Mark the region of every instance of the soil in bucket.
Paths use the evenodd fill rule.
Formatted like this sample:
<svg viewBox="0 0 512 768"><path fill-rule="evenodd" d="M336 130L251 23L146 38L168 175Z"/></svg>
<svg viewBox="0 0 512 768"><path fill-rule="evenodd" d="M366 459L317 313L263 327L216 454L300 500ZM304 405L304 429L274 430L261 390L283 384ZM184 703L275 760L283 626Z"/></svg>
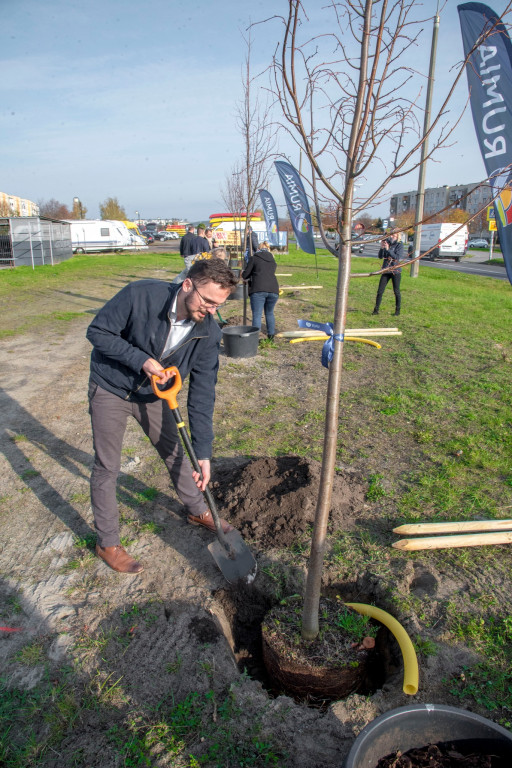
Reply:
<svg viewBox="0 0 512 768"><path fill-rule="evenodd" d="M226 356L237 358L244 358L256 356L258 349L259 333L259 329L253 326L228 326L223 328L223 343Z"/></svg>
<svg viewBox="0 0 512 768"><path fill-rule="evenodd" d="M376 768L503 768L510 765L507 758L506 764L504 758L489 753L488 747L483 744L462 742L444 742L433 744L420 748L414 748L403 754L398 751L384 757L378 761Z"/></svg>

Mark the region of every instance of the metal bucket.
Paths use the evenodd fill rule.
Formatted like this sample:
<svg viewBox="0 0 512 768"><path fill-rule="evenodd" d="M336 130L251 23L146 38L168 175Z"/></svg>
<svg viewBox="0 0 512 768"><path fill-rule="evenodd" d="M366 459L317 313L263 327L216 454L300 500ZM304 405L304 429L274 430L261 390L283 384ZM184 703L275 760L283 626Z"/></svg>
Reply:
<svg viewBox="0 0 512 768"><path fill-rule="evenodd" d="M224 350L227 357L232 357L243 358L255 356L258 350L259 333L259 329L253 326L227 326L222 329Z"/></svg>
<svg viewBox="0 0 512 768"><path fill-rule="evenodd" d="M445 705L423 704L403 707L390 710L367 725L361 732L355 741L345 762L345 768L375 768L380 759L399 750L402 754L413 748L419 748L432 744L447 742L453 743L461 750L484 754L494 754L507 760L506 765L512 765L512 733L493 722L469 711Z"/></svg>

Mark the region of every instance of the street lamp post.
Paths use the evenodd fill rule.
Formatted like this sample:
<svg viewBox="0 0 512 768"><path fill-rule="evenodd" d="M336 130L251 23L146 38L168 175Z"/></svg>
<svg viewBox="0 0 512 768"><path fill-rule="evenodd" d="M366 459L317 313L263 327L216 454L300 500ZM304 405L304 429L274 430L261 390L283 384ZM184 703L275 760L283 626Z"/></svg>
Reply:
<svg viewBox="0 0 512 768"><path fill-rule="evenodd" d="M137 224L139 224L140 220L139 212L137 211L135 211L136 216Z"/></svg>

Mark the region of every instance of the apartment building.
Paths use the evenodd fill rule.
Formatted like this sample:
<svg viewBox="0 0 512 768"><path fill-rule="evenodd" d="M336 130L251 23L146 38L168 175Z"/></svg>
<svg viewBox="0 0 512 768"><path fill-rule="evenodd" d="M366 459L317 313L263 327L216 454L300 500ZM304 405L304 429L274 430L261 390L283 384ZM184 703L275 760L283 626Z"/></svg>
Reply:
<svg viewBox="0 0 512 768"><path fill-rule="evenodd" d="M486 183L482 184L472 183L460 185L435 187L426 189L424 199L424 215L433 214L448 207L459 208L465 210L471 215L476 213L491 202L492 196L490 184ZM416 210L417 190L392 195L390 202L390 217L394 218L398 215Z"/></svg>
<svg viewBox="0 0 512 768"><path fill-rule="evenodd" d="M32 201L15 196L0 192L0 217L13 216L23 217L28 216L39 216L39 206Z"/></svg>

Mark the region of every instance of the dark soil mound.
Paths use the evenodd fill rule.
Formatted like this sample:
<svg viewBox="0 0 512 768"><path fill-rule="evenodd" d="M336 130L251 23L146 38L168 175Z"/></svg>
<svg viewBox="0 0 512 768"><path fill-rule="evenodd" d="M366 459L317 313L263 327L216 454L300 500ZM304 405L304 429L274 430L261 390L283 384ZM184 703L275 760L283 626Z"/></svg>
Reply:
<svg viewBox="0 0 512 768"><path fill-rule="evenodd" d="M308 527L313 523L319 487L321 466L319 462L295 456L256 459L215 481L212 486L222 512L241 533L243 537L254 540L266 548L289 546L307 531ZM352 528L354 518L364 505L366 487L360 476L339 472L333 478L333 491L329 530Z"/></svg>

